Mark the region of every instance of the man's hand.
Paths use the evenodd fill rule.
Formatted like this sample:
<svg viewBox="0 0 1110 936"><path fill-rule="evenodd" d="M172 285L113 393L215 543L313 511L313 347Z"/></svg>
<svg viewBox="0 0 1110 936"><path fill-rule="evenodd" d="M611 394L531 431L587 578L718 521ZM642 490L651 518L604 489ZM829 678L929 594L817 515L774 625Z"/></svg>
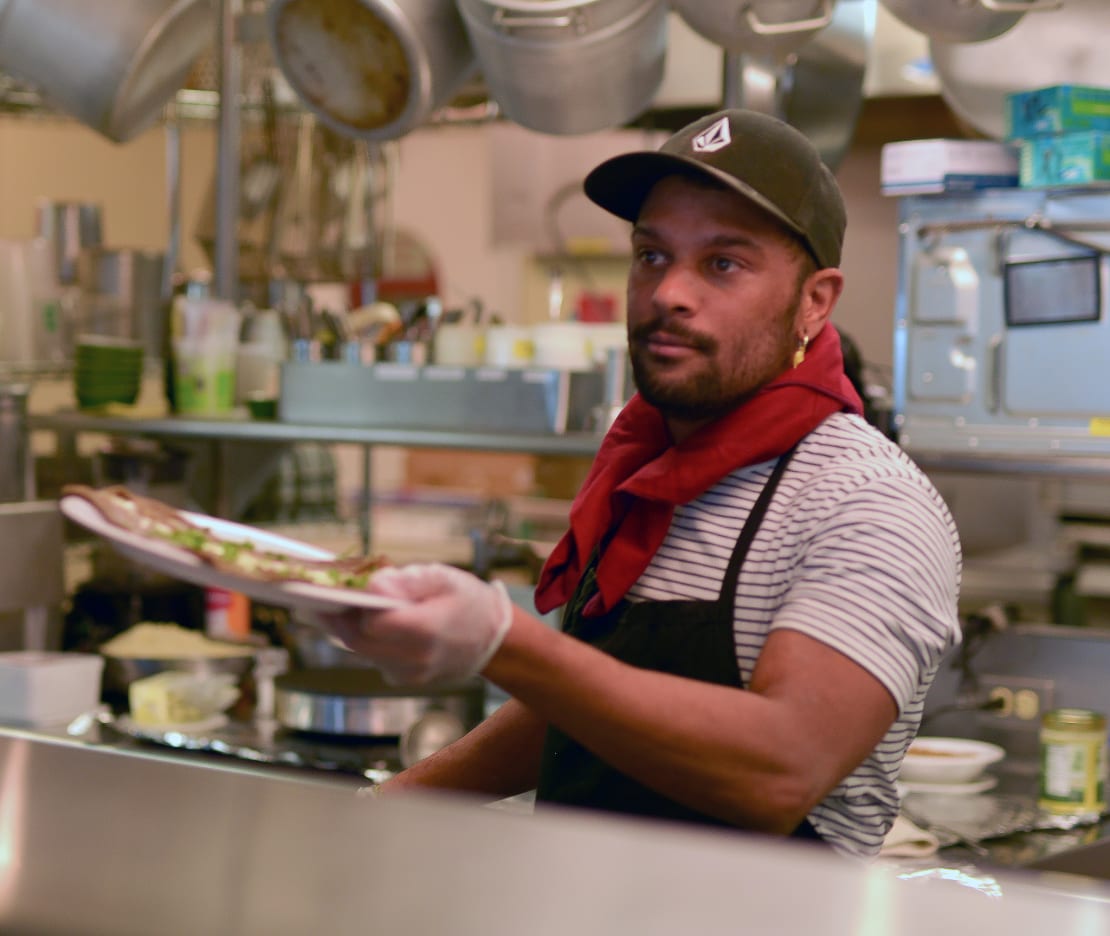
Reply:
<svg viewBox="0 0 1110 936"><path fill-rule="evenodd" d="M481 672L500 646L512 623L513 607L502 583L488 584L468 572L443 564L421 564L381 569L372 576L366 589L372 593L411 602L397 609L379 610L350 609L343 612L314 615L316 621L350 650L372 661L392 685L417 685L464 680Z"/></svg>

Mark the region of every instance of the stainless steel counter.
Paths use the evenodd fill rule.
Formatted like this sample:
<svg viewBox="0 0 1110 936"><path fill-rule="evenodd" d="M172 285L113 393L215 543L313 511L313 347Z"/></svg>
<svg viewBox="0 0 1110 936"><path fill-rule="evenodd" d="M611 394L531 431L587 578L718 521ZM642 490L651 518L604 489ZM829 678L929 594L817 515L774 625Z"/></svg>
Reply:
<svg viewBox="0 0 1110 936"><path fill-rule="evenodd" d="M1110 895L1097 884L1050 886L1046 877L1015 873L999 877L993 897L951 881L902 879L889 867L861 865L810 845L560 811L525 816L480 808L470 800L425 795L379 800L357 796L351 789L65 742L0 730L0 931L43 934L254 934L365 933L506 936L716 933L848 934L1030 933L1110 934Z"/></svg>

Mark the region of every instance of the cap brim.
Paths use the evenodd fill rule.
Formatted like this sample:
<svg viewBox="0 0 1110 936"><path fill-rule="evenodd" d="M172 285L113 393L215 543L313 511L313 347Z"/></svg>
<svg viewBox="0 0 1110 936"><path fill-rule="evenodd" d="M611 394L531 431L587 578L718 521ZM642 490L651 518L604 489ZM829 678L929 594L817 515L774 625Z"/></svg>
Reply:
<svg viewBox="0 0 1110 936"><path fill-rule="evenodd" d="M619 155L603 162L588 174L584 181L584 191L589 198L601 207L615 215L634 223L639 216L644 201L655 184L665 177L677 174L690 174L704 176L747 198L778 220L789 230L808 243L804 232L776 206L743 182L726 173L695 159L658 151L645 151Z"/></svg>

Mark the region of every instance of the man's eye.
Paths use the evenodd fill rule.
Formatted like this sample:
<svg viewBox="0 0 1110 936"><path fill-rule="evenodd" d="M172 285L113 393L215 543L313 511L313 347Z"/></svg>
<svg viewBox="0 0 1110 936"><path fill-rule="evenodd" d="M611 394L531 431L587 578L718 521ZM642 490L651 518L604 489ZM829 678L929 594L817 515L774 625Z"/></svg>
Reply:
<svg viewBox="0 0 1110 936"><path fill-rule="evenodd" d="M739 268L739 264L733 259L728 257L721 256L712 258L710 265L715 272L724 273L730 272Z"/></svg>
<svg viewBox="0 0 1110 936"><path fill-rule="evenodd" d="M642 264L651 265L659 261L661 257L660 252L652 248L643 247L636 250L635 255L637 260Z"/></svg>

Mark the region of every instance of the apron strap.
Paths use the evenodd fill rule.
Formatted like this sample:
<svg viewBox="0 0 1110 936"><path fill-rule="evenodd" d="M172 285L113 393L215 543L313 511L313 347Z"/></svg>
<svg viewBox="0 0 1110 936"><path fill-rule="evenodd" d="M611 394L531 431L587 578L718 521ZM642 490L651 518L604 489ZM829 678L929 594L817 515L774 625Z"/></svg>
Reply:
<svg viewBox="0 0 1110 936"><path fill-rule="evenodd" d="M724 577L717 603L731 611L734 605L740 570L784 472L797 447L796 443L788 451L781 455L750 513L740 533Z"/></svg>

